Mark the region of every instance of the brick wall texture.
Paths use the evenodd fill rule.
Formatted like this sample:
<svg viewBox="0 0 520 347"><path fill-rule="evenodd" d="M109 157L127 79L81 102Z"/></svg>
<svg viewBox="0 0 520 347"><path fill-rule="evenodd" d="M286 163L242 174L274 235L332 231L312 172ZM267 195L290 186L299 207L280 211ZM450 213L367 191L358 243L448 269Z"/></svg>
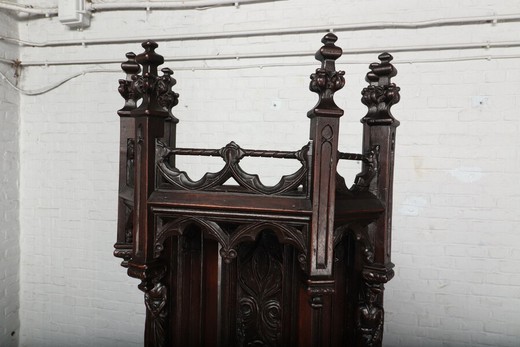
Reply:
<svg viewBox="0 0 520 347"><path fill-rule="evenodd" d="M308 91L308 77L317 66L312 54L320 46L321 32L193 39L196 34L307 27L337 28L346 25L388 22L384 25L355 31L335 30L345 54L336 64L346 72L347 86L335 95L338 105L346 110L341 126L340 149L358 153L361 145L361 119L367 111L359 100L369 62L377 61L377 53L362 53L368 50L392 52L399 74L394 80L401 88L401 102L392 108L401 124L397 132L393 236L393 261L396 265L396 276L385 288L385 346L516 347L520 345L520 131L520 49L518 45L519 20L449 25L423 25L417 28L397 28L391 24L462 17L519 15L520 4L517 0L401 1L365 0L292 0L192 10L162 11L112 11L95 13L90 27L80 31L67 29L55 17L18 21L19 38L39 42L71 40L178 37L183 39L158 41L161 55L188 59L166 63L175 71L180 102L173 111L180 120L177 143L182 146L218 148L233 140L244 147L295 150L308 141L307 111L316 103L316 95ZM127 51L142 52L139 43L113 43L19 48L22 62L77 61L67 65L42 65L25 67L20 82L23 89L32 90L48 86L77 73L86 72L45 94L20 97L21 132L16 114L17 101L5 103L7 96L16 94L2 82L0 86L2 129L0 238L2 242L0 273L5 290L0 292L0 323L7 322L10 329L0 328L0 339L18 326L18 305L1 295L17 295L17 207L20 200L21 247L20 284L20 346L141 346L144 322L143 296L111 253L115 239L118 154L118 118L115 111L122 106L116 81L124 76L115 63L94 63L100 59L123 60ZM269 183L294 169L284 163L251 160L248 168ZM218 161L184 157L179 165L196 177L219 166ZM309 56L195 60L198 57L309 51ZM350 183L360 168L356 163L339 167ZM21 144L20 199L17 189L17 137ZM433 46L453 46L449 49L427 49ZM87 70L103 68L107 71L92 73ZM465 49L470 43L481 47ZM402 47L419 47L413 51Z"/></svg>

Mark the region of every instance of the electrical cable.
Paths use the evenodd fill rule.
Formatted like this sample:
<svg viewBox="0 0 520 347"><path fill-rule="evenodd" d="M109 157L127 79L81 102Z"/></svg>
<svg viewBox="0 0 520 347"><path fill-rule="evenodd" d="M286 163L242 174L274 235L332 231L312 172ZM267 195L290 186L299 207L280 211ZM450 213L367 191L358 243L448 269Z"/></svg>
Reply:
<svg viewBox="0 0 520 347"><path fill-rule="evenodd" d="M321 26L265 29L219 32L193 33L187 34L154 36L156 41L170 42L171 41L196 40L261 36L319 33L330 31L339 32L384 29L418 29L438 26L461 25L471 25L487 23L495 24L501 22L509 22L520 21L520 14L511 14L509 15L493 15L487 16L465 17L446 18L412 22L382 22L343 24ZM4 40L7 43L17 44L21 46L44 47L56 47L61 46L84 45L113 44L140 42L150 39L146 37L105 38L99 39L81 39L39 42L35 42L0 36L0 40Z"/></svg>
<svg viewBox="0 0 520 347"><path fill-rule="evenodd" d="M237 7L241 4L252 3L258 3L278 1L286 1L284 0L192 0L188 2L184 1L172 1L152 2L148 1L128 2L95 2L89 4L88 9L93 12L115 10L151 10L174 9L205 9L217 6L233 5Z"/></svg>
<svg viewBox="0 0 520 347"><path fill-rule="evenodd" d="M88 7L86 11L91 12L95 12L121 10L144 10L187 9L206 9L221 6L232 5L237 7L241 4L269 2L276 1L286 1L284 0L192 0L188 2L184 1L171 1L153 2L149 1L127 2L95 2L97 3L87 2ZM41 7L30 5L19 4L6 1L0 1L0 9L4 9L33 15L45 15L46 17L55 16L59 13L58 7Z"/></svg>
<svg viewBox="0 0 520 347"><path fill-rule="evenodd" d="M5 9L13 11L25 13L29 14L40 15L50 16L58 14L58 7L39 7L30 5L18 4L10 2L4 1L0 1L0 9Z"/></svg>
<svg viewBox="0 0 520 347"><path fill-rule="evenodd" d="M24 95L31 96L35 96L47 93L57 88L67 82L78 77L86 74L97 73L105 73L109 72L112 73L116 72L120 72L120 70L112 69L114 70L106 69L88 69L78 73L74 74L57 82L56 82L51 85L41 88L33 90L27 90L20 88L10 81L8 77L4 73L0 72L0 77L8 83L8 85L19 92Z"/></svg>
<svg viewBox="0 0 520 347"><path fill-rule="evenodd" d="M206 33L190 34L189 39L205 39L225 37L235 37L305 33L329 31L382 29L395 28L423 28L436 26L490 23L520 21L520 13L511 15L501 15L439 19L415 22L381 22L341 25L330 28L330 26L324 26L276 29L268 29L214 33ZM313 65L315 63L289 63L241 64L222 66L206 66L207 61L271 58L301 57L311 55L315 52L300 51L296 52L283 52L232 54L221 54L201 56L166 57L164 61L171 62L202 61L204 66L176 68L177 71L190 70L230 70L254 68ZM392 47L391 52L407 52L505 48L520 47L520 41L501 41L503 42L467 43ZM0 40L7 42L40 47L81 44L129 43L134 41L143 40L142 38L101 39L62 41L51 41L39 43L31 42L0 36ZM88 69L75 74L49 86L35 90L25 90L18 87L0 72L1 76L9 85L25 95L40 95L57 88L67 82L82 75L93 73L121 72L115 69ZM401 60L393 61L397 64L448 62L478 60L505 59L517 59L520 55L510 54L508 55L482 55L448 58ZM20 64L22 67L37 66L62 65L113 64L122 62L118 57L108 59L97 59L66 61L26 61ZM344 50L344 54L353 56L359 54L378 53L386 49L380 48L364 48L358 49ZM184 34L171 36L158 37L158 40L182 40L187 38ZM213 0L195 0L197 4L222 3L231 1ZM118 3L98 3L92 5L107 5L106 8L117 9ZM13 64L13 60L0 59L1 63ZM364 64L365 62L352 61L347 64ZM252 0L244 0L240 2L259 2ZM0 8L6 2L0 0ZM152 4L167 5L164 3L156 2ZM270 0L260 0L264 2Z"/></svg>
<svg viewBox="0 0 520 347"><path fill-rule="evenodd" d="M223 54L192 56L165 57L165 61L174 62L197 61L233 60L248 59L284 58L291 57L303 57L313 55L315 51L295 51L291 52L282 52L230 54ZM502 48L507 48L520 47L520 41L503 41L490 43L492 42L461 43L433 45L396 46L391 48L391 52L414 52L437 51L479 49ZM65 65L107 64L118 63L122 62L120 58L111 58L107 59L68 60L42 61L25 61L20 64L25 67L30 66ZM343 56L353 55L379 53L387 50L387 47L377 47L375 48L365 48L343 49Z"/></svg>
<svg viewBox="0 0 520 347"><path fill-rule="evenodd" d="M520 54L510 54L506 55L487 55L467 56L447 58L403 60L397 59L391 62L395 65L410 64L439 63L473 61L483 60L484 61L510 59L520 59ZM118 69L87 69L81 72L73 74L70 76L43 88L32 90L26 90L18 87L8 79L6 75L0 72L0 76L13 88L24 95L31 96L35 96L43 94L55 89L64 84L76 78L87 74L96 73L117 73L122 74L123 72ZM173 69L176 71L196 71L211 70L215 71L230 70L249 69L258 68L258 69L279 67L310 66L316 66L315 62L307 63L279 63L259 64L220 66L203 66L181 67ZM357 65L361 64L365 65L367 61L342 61L342 64L349 65Z"/></svg>

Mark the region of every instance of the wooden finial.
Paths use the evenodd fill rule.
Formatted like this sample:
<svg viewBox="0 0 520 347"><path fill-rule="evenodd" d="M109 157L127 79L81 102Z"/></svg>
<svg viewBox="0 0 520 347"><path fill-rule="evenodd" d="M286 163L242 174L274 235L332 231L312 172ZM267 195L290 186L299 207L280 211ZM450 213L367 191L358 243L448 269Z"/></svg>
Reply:
<svg viewBox="0 0 520 347"><path fill-rule="evenodd" d="M372 63L370 67L373 73L378 76L379 79L378 84L381 86L389 85L391 82L391 78L397 76L397 69L390 63L393 59L392 55L386 52L379 55L378 58L381 62L379 63L373 64Z"/></svg>
<svg viewBox="0 0 520 347"><path fill-rule="evenodd" d="M363 89L361 102L369 108L366 116L361 121L369 125L389 125L398 126L399 122L391 115L391 106L399 102L400 98L399 92L400 88L395 85L395 83L391 83L391 78L397 76L397 69L390 63L393 59L392 55L386 52L379 55L380 63L373 63L368 66L370 70L367 74L365 79L370 85Z"/></svg>
<svg viewBox="0 0 520 347"><path fill-rule="evenodd" d="M335 117L341 117L344 111L336 105L333 99L334 93L345 86L344 71L335 71L335 62L342 54L342 49L334 44L337 40L337 36L332 33L327 33L322 40L323 46L315 53L315 58L322 63L321 68L318 68L315 73L310 76L311 80L309 87L311 91L316 92L319 96L318 102L314 108L308 112L308 117L312 118L320 116Z"/></svg>
<svg viewBox="0 0 520 347"><path fill-rule="evenodd" d="M161 69L163 76L159 78L162 82L158 84L157 93L158 104L167 110L171 121L178 124L179 120L171 114L171 109L178 104L178 100L179 94L172 91L172 87L176 84L176 80L172 77L173 71L169 68L166 67Z"/></svg>
<svg viewBox="0 0 520 347"><path fill-rule="evenodd" d="M149 40L142 43L142 47L146 50L144 52L136 56L136 62L142 65L143 72L141 76L137 75L133 75L135 93L141 95L143 100L140 106L132 112L132 116L154 116L168 118L171 114L169 110L174 106L177 95L171 91L171 87L175 84L174 79L170 77L173 72L169 69L163 69L163 76L158 77L158 66L164 62L164 57L156 53L155 50L158 46L156 42Z"/></svg>
<svg viewBox="0 0 520 347"><path fill-rule="evenodd" d="M143 66L143 74L144 74L149 72L157 76L157 66L158 66L164 63L164 57L156 53L155 50L158 46L157 42L150 40L148 40L144 42L143 41L142 46L145 50L144 52L136 56L136 61Z"/></svg>
<svg viewBox="0 0 520 347"><path fill-rule="evenodd" d="M127 61L122 63L121 66L122 70L126 73L126 79L120 79L118 91L125 100L125 104L123 108L117 111L118 115L122 117L130 116L130 111L136 108L137 100L141 97L134 93L133 86L133 75L140 73L140 65L136 61L136 55L132 52L126 53Z"/></svg>

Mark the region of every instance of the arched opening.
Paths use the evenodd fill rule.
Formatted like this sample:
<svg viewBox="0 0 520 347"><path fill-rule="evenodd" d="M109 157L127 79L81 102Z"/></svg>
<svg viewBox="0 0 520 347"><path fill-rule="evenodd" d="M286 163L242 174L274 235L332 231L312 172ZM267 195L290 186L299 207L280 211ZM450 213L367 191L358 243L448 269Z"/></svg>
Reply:
<svg viewBox="0 0 520 347"><path fill-rule="evenodd" d="M200 346L209 347L218 346L218 326L220 306L219 296L220 268L219 246L216 240L207 237L196 223L187 225L182 235L168 237L164 243L164 249L161 256L169 265L169 270L166 280L169 286L169 311L175 316L169 317L170 334L169 338L171 345L180 346Z"/></svg>

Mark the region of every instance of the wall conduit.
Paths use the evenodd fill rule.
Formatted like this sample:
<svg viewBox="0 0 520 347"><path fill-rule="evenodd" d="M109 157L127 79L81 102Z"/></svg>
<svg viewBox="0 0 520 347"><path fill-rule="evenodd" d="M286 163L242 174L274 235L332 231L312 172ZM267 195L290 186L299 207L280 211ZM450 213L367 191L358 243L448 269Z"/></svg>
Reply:
<svg viewBox="0 0 520 347"><path fill-rule="evenodd" d="M244 59L258 59L288 57L298 57L311 56L315 53L312 51L295 51L291 52L281 52L222 54L212 55L165 57L165 61L170 62L199 61L206 61ZM397 46L391 48L392 53L397 52L414 52L435 51L458 50L481 49L520 47L520 41L504 41L500 42L462 43L453 44L431 45ZM22 66L65 65L105 64L120 63L124 59L117 57L118 58L98 59L72 60L64 60L26 61L22 62ZM377 47L371 48L346 49L342 51L344 56L351 55L378 53L388 50L388 47Z"/></svg>
<svg viewBox="0 0 520 347"><path fill-rule="evenodd" d="M154 35L155 41L178 41L182 40L232 38L243 37L264 36L319 33L330 31L339 32L384 29L417 29L444 26L488 24L496 25L497 23L516 22L520 21L520 14L514 14L512 15L500 15L469 17L462 17L413 22L380 22L332 25L321 26L249 30L220 32L194 33L175 35ZM0 36L0 40L10 43L22 46L43 47L51 47L81 45L116 44L140 42L150 39L147 37L104 38L96 39L82 39L36 42L28 41L7 37Z"/></svg>
<svg viewBox="0 0 520 347"><path fill-rule="evenodd" d="M89 12L95 12L121 10L159 10L204 9L214 7L230 5L234 6L238 6L242 4L253 3L271 2L276 1L286 1L284 0L192 0L188 2L184 1L171 1L153 2L149 1L127 2L102 2L98 3L86 2L86 10ZM18 4L5 1L0 1L0 9L4 9L13 11L24 14L37 15L54 16L58 15L58 7L40 7L29 5Z"/></svg>

